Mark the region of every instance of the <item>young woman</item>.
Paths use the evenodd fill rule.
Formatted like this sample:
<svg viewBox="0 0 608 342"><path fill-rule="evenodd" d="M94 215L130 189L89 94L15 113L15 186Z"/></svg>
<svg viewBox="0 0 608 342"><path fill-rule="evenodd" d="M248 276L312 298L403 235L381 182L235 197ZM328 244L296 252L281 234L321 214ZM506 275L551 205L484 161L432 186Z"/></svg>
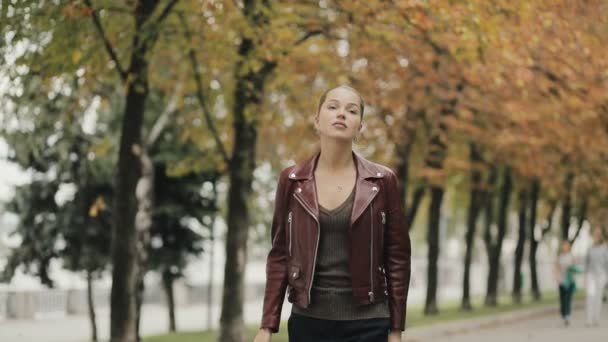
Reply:
<svg viewBox="0 0 608 342"><path fill-rule="evenodd" d="M593 244L588 251L585 264L586 278L585 282L586 292L586 302L587 326L599 326L601 310L603 304L602 297L603 292L608 276L608 247L603 242L603 232L599 229L593 230Z"/></svg>
<svg viewBox="0 0 608 342"><path fill-rule="evenodd" d="M272 245L267 258L266 273L267 277L261 325L254 342L268 342L279 327L284 295L293 304L287 327L290 342L356 341L363 342L382 341L399 342L405 326L406 305L410 278L410 241L395 173L387 167L368 161L351 149L362 128L364 101L357 91L347 86L340 86L329 90L321 97L314 124L320 139L320 151L305 161L284 169L279 176L271 233Z"/></svg>
<svg viewBox="0 0 608 342"><path fill-rule="evenodd" d="M561 315L565 326L568 326L570 322L572 296L576 288L576 285L574 277L575 274L580 272L580 270L575 263L573 256L570 252L571 246L569 241L564 240L561 244L556 266L556 272L558 276L559 287L560 309Z"/></svg>

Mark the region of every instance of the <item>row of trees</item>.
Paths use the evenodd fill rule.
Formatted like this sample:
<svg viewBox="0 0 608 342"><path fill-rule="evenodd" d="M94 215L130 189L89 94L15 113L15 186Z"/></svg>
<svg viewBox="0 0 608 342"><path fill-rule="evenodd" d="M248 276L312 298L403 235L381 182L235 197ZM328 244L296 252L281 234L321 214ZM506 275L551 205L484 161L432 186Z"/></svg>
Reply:
<svg viewBox="0 0 608 342"><path fill-rule="evenodd" d="M245 340L242 308L248 235L257 218L252 215L254 170L261 161L268 161L276 170L311 153L315 146L301 143L316 141L310 124L318 95L329 86L349 82L364 94L370 113L365 119L362 151L381 163L392 165L399 175L408 221L412 227L423 202L427 200L428 285L425 313L437 313L437 265L440 236L439 224L446 189L452 189L468 203L463 308L470 308L469 269L479 219L483 217L483 235L489 268L486 304L497 305L499 265L512 202L517 201L518 223L515 276L519 277L527 240L534 297L541 297L535 270L537 245L550 228L556 207L561 209L561 238L575 240L583 221L597 223L604 219L608 185L602 175L608 160L608 106L605 19L606 4L602 0L516 1L387 1L348 2L332 1L207 1L189 0L91 1L59 1L57 5L35 0L0 4L2 52L7 63L1 69L10 84L3 96L2 134L14 150L13 159L41 180L19 189L11 210L23 215L18 232L25 244L36 228L50 238L33 254L42 281L48 260L61 257L70 268L93 271L112 264L111 333L112 342L136 340L139 296L144 272L149 269L172 270L186 261L168 261L146 247L182 227L185 235L174 235L172 241L194 245L174 247L191 254L199 253L197 238L179 217L190 216L209 228L217 209L214 196L202 198L196 189L203 182L214 184L224 176L229 185L226 203L226 258L220 341ZM62 183L76 188L73 200L59 209L52 198ZM30 257L12 256L9 266L32 263ZM514 279L514 300L522 299L521 279ZM87 254L108 256L87 265ZM69 262L73 252L82 262Z"/></svg>

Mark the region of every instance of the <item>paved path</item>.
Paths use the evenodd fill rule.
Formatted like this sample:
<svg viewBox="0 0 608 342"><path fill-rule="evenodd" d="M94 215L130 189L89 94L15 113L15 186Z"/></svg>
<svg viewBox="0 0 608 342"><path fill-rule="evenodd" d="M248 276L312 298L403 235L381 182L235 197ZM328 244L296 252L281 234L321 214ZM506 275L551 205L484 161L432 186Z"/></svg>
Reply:
<svg viewBox="0 0 608 342"><path fill-rule="evenodd" d="M566 328L558 317L556 306L519 311L478 319L439 324L408 330L405 336L405 342L514 342L608 342L608 305L604 306L603 319L599 327L587 328L584 323L584 312L579 301L573 316L573 322ZM0 321L0 341L37 342L87 342L89 334L89 324L86 316L68 317L60 316L42 318L34 320L10 321ZM144 335L164 333L167 329L166 310L162 305L145 305L143 312L142 330ZM178 330L200 330L205 326L206 316L205 308L201 306L193 306L178 309ZM107 339L109 329L108 310L100 310L98 324L101 340ZM262 303L249 303L245 308L245 320L250 321L257 321L257 311ZM288 317L291 308L286 306L283 310L284 320ZM213 313L216 323L219 310Z"/></svg>
<svg viewBox="0 0 608 342"><path fill-rule="evenodd" d="M557 312L557 307L552 306L544 308L527 310L522 312L507 313L497 316L474 320L450 323L411 330L406 336L406 342L494 342L608 342L608 305L604 305L602 321L598 327L586 327L585 322L585 314L580 301L573 313L573 320L569 326L565 327Z"/></svg>

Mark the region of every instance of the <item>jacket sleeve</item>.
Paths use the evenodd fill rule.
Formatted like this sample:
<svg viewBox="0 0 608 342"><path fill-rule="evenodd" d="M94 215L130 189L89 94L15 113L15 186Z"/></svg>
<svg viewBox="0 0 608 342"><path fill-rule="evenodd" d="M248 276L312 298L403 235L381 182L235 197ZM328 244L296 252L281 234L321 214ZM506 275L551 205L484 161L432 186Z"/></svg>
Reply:
<svg viewBox="0 0 608 342"><path fill-rule="evenodd" d="M405 330L406 310L411 271L411 244L409 234L409 227L406 227L406 221L403 206L403 201L399 194L399 183L395 173L391 170L388 174L388 183L385 188L387 193L387 227L385 233L385 248L384 252L388 294L391 325L391 330Z"/></svg>
<svg viewBox="0 0 608 342"><path fill-rule="evenodd" d="M263 306L263 312L261 328L268 328L274 333L278 332L280 323L282 305L284 300L287 284L287 259L286 246L285 217L287 198L286 174L289 170L284 170L280 174L275 197L274 211L271 228L271 247L267 257L266 268L266 283Z"/></svg>

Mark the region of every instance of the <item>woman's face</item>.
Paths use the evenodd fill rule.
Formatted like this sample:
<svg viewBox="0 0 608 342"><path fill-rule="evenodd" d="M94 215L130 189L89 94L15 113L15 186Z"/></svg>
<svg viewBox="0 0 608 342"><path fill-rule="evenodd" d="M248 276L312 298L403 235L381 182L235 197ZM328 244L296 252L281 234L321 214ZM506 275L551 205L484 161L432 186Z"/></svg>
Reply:
<svg viewBox="0 0 608 342"><path fill-rule="evenodd" d="M360 98L357 94L348 89L339 87L328 92L325 100L321 106L319 112L315 118L315 126L320 135L337 139L342 139L351 141L355 137L362 127L361 118Z"/></svg>

